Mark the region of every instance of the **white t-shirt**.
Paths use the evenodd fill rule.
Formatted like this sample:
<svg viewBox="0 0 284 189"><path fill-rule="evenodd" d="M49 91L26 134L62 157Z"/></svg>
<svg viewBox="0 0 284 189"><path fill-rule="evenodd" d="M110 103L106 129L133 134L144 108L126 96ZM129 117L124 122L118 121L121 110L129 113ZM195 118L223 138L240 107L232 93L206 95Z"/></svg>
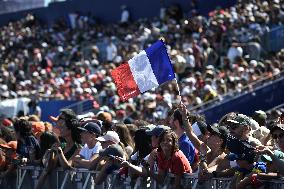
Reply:
<svg viewBox="0 0 284 189"><path fill-rule="evenodd" d="M112 43L108 45L106 49L107 55L107 61L111 61L115 58L117 54L117 50L116 46Z"/></svg>
<svg viewBox="0 0 284 189"><path fill-rule="evenodd" d="M84 159L89 160L91 159L93 155L98 154L99 152L102 148L101 143L99 142L97 142L95 146L91 149L89 149L87 144L86 143L82 149L81 148L80 155L84 157Z"/></svg>
<svg viewBox="0 0 284 189"><path fill-rule="evenodd" d="M123 23L128 22L129 18L129 12L127 10L123 10L123 11L121 15L121 23Z"/></svg>
<svg viewBox="0 0 284 189"><path fill-rule="evenodd" d="M243 49L240 47L230 47L228 51L227 56L230 60L231 65L233 62L234 64L234 59L238 56L242 57L243 53Z"/></svg>

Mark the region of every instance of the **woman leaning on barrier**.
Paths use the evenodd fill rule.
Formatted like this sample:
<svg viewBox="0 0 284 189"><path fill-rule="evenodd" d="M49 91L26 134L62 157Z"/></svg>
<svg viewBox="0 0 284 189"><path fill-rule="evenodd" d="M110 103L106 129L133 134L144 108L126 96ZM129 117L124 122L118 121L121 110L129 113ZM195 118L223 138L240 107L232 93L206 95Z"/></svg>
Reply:
<svg viewBox="0 0 284 189"><path fill-rule="evenodd" d="M67 109L61 111L60 115L58 117L56 124L60 131L60 137L62 138L62 142L60 144L56 143L52 146L52 150L56 152L56 158L58 159L59 165L65 169L69 169L72 168L72 164L73 160L79 153L81 149L81 137L78 128L80 125L75 113L71 110Z"/></svg>
<svg viewBox="0 0 284 189"><path fill-rule="evenodd" d="M42 162L44 166L44 169L40 177L39 182L37 186L38 189L44 184L45 179L48 174L58 166L59 166L65 169L71 169L72 167L74 158L78 155L81 149L81 140L80 133L78 129L79 125L79 121L77 120L76 115L72 110L68 109L64 109L56 119L56 124L60 131L60 136L62 140L60 142L55 134L46 133L41 137L43 148L47 148L46 152L41 151L43 155Z"/></svg>
<svg viewBox="0 0 284 189"><path fill-rule="evenodd" d="M141 162L141 167L139 164L138 166L133 164L118 157L115 157L115 160L121 164L121 166L126 167L133 172L137 174L142 177L146 177L149 176L154 179L158 181L159 184L164 184L166 176L170 173L175 176L174 181L174 188L182 188L181 183L182 176L186 173L192 173L191 167L186 157L178 147L178 142L177 135L172 130L168 129L163 131L163 132L159 138L159 146L157 150L157 161L158 173L152 167L150 170L150 162L144 161Z"/></svg>
<svg viewBox="0 0 284 189"><path fill-rule="evenodd" d="M182 188L181 184L181 180L184 173L192 173L192 170L190 164L185 156L178 147L178 140L177 136L174 131L170 130L167 130L160 136L159 141L159 145L157 153L158 174L154 173L155 172L150 172L150 176L156 180L160 183L163 183L166 176L169 172L175 176L174 183L174 188Z"/></svg>
<svg viewBox="0 0 284 189"><path fill-rule="evenodd" d="M284 148L284 125L282 124L276 124L278 123L274 124L270 130L270 133L276 145L276 148L271 147L267 146L265 147L263 146L257 147L257 152L260 156L260 160L264 162L265 162L267 170L266 173L254 172L251 173L242 180L237 184L238 189L246 188L248 185L253 186L258 188L264 184L265 182L270 180L279 178L284 176L284 152L283 154ZM269 187L272 188L271 184Z"/></svg>
<svg viewBox="0 0 284 189"><path fill-rule="evenodd" d="M37 160L39 164L43 165L43 170L39 178L36 188L39 189L43 186L47 176L49 175L51 171L55 169L57 166L57 161L55 157L56 153L54 150L51 150L52 146L56 143L59 143L59 140L55 133L51 132L45 132L41 134L40 139L41 155L41 159Z"/></svg>
<svg viewBox="0 0 284 189"><path fill-rule="evenodd" d="M22 162L22 159L25 158L30 161L28 163L29 164L34 164L36 160L40 158L40 147L38 142L36 138L32 133L32 123L24 119L20 119L15 121L14 126L16 136L17 140L17 151L16 151L19 157L18 157L21 162Z"/></svg>
<svg viewBox="0 0 284 189"><path fill-rule="evenodd" d="M226 142L226 136L229 132L226 128L222 126L212 125L213 126L208 126L208 130L210 133L206 143L209 147L209 148L213 149L215 149L210 152L206 154L201 154L200 159L201 160L199 168L199 184L207 184L203 181L208 181L209 177L207 177L208 173L212 173L214 171L221 171L230 168L229 163L228 164L229 160L225 158L227 156L225 148Z"/></svg>

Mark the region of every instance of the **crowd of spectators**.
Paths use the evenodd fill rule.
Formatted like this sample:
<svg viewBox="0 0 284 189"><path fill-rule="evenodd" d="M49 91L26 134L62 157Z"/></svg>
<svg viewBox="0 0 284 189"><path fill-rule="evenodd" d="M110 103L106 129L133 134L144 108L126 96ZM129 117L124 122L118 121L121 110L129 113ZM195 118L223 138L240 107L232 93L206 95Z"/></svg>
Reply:
<svg viewBox="0 0 284 189"><path fill-rule="evenodd" d="M243 87L258 80L266 77L270 78L280 73L283 68L284 51L273 53L268 52L263 48L261 40L270 29L283 23L283 4L281 0L269 1L240 1L234 7L223 9L219 8L209 14L209 18L198 15L195 11L183 16L178 8L161 9L160 18L142 19L135 21L129 21L129 12L126 7L122 7L123 15L119 24L100 24L98 20L90 16L75 14L71 27L67 21L62 19L52 25L46 26L31 14L21 20L13 22L1 27L0 52L1 61L0 80L1 99L33 96L38 100L51 100L55 99L80 100L87 99L94 100L101 105L105 105L111 108L118 107L121 103L116 93L115 86L110 75L110 71L122 63L127 61L140 51L160 38L164 39L179 82L184 103L189 107L203 103L233 91L241 92ZM175 98L174 87L171 83L160 90L152 91L150 96L157 104L160 100L170 105ZM139 105L145 101L144 97L139 97L134 100L138 108L143 109Z"/></svg>
<svg viewBox="0 0 284 189"><path fill-rule="evenodd" d="M201 188L208 188L211 183L210 178L227 177L231 178L230 188L262 187L271 180L283 177L284 163L284 110L273 110L267 113L260 110L255 112L252 117L235 112L224 115L220 121L208 126L204 117L189 112L184 104L180 103L169 112L168 118L159 123L152 123L142 120L135 120L131 123L127 124L120 122L108 112L100 112L96 115L82 117L76 114L70 109L63 109L57 117L50 117L51 121L56 125L50 126L39 121L38 117L34 115L16 118L7 125L0 126L0 178L8 181L16 178L15 171L18 166L32 165L42 167L36 188L52 185L47 179L56 168L60 167L67 171L76 168L82 168L98 172L92 176L96 187L109 187L112 182L108 179L114 172L119 173L116 182L124 182L123 178L132 177L130 185L145 188L155 180L159 186L166 185L171 188L183 188L182 183L185 173L193 173L198 175L198 183ZM124 183L116 184L116 188L124 187ZM170 179L167 174L175 176Z"/></svg>
<svg viewBox="0 0 284 189"><path fill-rule="evenodd" d="M189 17L180 15L177 9L169 9L158 18L130 22L125 15L122 23L109 25L101 24L95 19L89 16L78 16L71 29L64 20L60 20L51 26L44 26L32 15L1 28L0 51L1 66L0 88L1 100L20 97L32 97L31 114L40 113L35 100L51 100L56 99L79 100L89 99L95 101L94 105L102 110L95 114L77 115L70 109L63 109L57 117L50 116L50 122L41 122L40 117L36 115L24 115L13 118L1 118L0 135L0 178L15 177L15 170L18 165L34 165L43 167L36 189L49 184L46 179L57 166L67 170L75 168L83 168L99 171L94 177L94 182L98 186L107 184L107 177L115 171L133 178L139 178L140 186L146 186L150 178L163 185L169 172L175 176L171 184L175 188L183 188L181 181L185 173L198 173L199 185L205 188L212 177L232 177L231 188L259 187L266 180L282 177L284 173L284 115L282 110L274 110L268 113L259 110L251 117L235 112L228 113L216 124L206 125L206 118L188 111L188 108L210 100L232 91L241 91L242 87L265 77L272 78L277 77L283 69L284 51L270 54L263 49L260 39L270 28L283 23L283 0L265 1L253 1L240 1L233 7L226 9L218 9L210 13L208 18L200 16L193 10ZM178 98L177 86L173 82L123 103L120 101L110 75L111 70L133 57L137 53L159 38L163 39L167 46L181 90L182 102Z"/></svg>

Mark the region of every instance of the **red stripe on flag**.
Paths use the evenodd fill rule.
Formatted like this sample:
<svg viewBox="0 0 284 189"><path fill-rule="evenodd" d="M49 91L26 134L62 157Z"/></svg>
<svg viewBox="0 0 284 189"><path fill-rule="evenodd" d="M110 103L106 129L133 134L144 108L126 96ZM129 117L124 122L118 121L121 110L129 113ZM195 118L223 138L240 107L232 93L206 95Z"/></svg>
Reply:
<svg viewBox="0 0 284 189"><path fill-rule="evenodd" d="M134 79L128 63L124 63L115 69L111 72L111 75L116 85L118 91L118 95L119 95L122 101L126 101L128 99L136 96L140 94L139 88L138 87Z"/></svg>

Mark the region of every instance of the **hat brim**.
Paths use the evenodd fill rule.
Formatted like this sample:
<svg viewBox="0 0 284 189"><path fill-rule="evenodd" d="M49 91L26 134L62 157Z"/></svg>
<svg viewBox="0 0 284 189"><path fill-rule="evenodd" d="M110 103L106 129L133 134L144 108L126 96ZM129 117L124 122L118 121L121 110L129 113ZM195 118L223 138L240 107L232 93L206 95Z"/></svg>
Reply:
<svg viewBox="0 0 284 189"><path fill-rule="evenodd" d="M147 131L146 129L145 133L150 136L153 136L154 134L153 130L149 130Z"/></svg>
<svg viewBox="0 0 284 189"><path fill-rule="evenodd" d="M237 121L233 120L227 120L227 122L238 124L241 124Z"/></svg>
<svg viewBox="0 0 284 189"><path fill-rule="evenodd" d="M77 129L81 132L88 132L88 130L82 127L77 127Z"/></svg>
<svg viewBox="0 0 284 189"><path fill-rule="evenodd" d="M99 137L95 139L98 141L103 142L108 141L103 137Z"/></svg>
<svg viewBox="0 0 284 189"><path fill-rule="evenodd" d="M266 155L262 155L261 158L262 161L267 162L272 162L272 158L270 156Z"/></svg>
<svg viewBox="0 0 284 189"><path fill-rule="evenodd" d="M4 144L0 144L0 147L10 149L12 149L12 147L8 146L10 145Z"/></svg>
<svg viewBox="0 0 284 189"><path fill-rule="evenodd" d="M58 117L57 115L57 117L51 116L49 116L49 119L54 122L57 122L59 120Z"/></svg>

